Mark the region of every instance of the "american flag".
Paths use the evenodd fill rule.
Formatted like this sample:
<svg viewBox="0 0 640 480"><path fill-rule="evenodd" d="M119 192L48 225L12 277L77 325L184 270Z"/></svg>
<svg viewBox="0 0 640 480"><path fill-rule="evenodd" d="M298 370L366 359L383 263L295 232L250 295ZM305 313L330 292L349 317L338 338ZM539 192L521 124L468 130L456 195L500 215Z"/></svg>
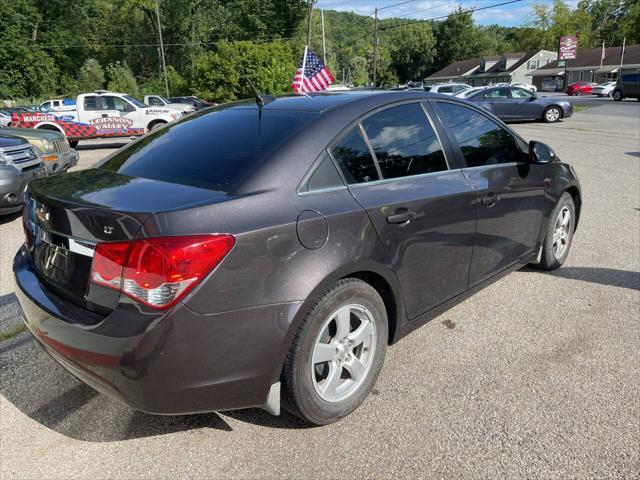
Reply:
<svg viewBox="0 0 640 480"><path fill-rule="evenodd" d="M325 90L334 80L334 78L323 62L311 49L307 47L300 62L293 81L292 86L294 92L298 93L317 92Z"/></svg>

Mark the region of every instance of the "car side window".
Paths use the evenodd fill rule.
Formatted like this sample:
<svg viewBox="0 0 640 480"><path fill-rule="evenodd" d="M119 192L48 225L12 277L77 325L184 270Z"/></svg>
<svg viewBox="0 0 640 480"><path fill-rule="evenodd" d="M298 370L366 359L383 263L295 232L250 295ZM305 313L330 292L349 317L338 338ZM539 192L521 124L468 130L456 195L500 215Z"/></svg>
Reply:
<svg viewBox="0 0 640 480"><path fill-rule="evenodd" d="M345 186L331 158L326 151L317 165L311 174L306 179L299 188L297 192L301 193L317 191L343 187Z"/></svg>
<svg viewBox="0 0 640 480"><path fill-rule="evenodd" d="M149 105L152 106L164 106L160 99L156 97L150 97L149 100Z"/></svg>
<svg viewBox="0 0 640 480"><path fill-rule="evenodd" d="M85 96L84 99L84 110L87 111L92 111L99 110L97 99L97 96Z"/></svg>
<svg viewBox="0 0 640 480"><path fill-rule="evenodd" d="M511 90L511 94L513 98L518 99L525 99L530 98L534 95L529 91L521 88L512 88Z"/></svg>
<svg viewBox="0 0 640 480"><path fill-rule="evenodd" d="M437 110L439 116L457 142L462 152L467 167L475 167L500 164L505 163L516 162L522 159L523 154L511 133L487 117L467 107L443 102L437 102Z"/></svg>
<svg viewBox="0 0 640 480"><path fill-rule="evenodd" d="M484 98L491 99L507 99L509 98L509 94L508 89L504 88L497 88L499 89L492 90L484 94Z"/></svg>
<svg viewBox="0 0 640 480"><path fill-rule="evenodd" d="M132 110L131 106L123 99L119 97L107 96L102 96L103 110L116 110L122 112L126 112Z"/></svg>
<svg viewBox="0 0 640 480"><path fill-rule="evenodd" d="M357 124L331 148L331 153L343 174L348 184L361 183L378 180L380 179L371 153L365 141L362 136L359 126Z"/></svg>
<svg viewBox="0 0 640 480"><path fill-rule="evenodd" d="M425 112L419 103L410 103L388 108L365 119L361 123L373 149L384 179L402 177L430 173L447 170L447 165L441 145L435 132L428 120Z"/></svg>
<svg viewBox="0 0 640 480"><path fill-rule="evenodd" d="M438 93L453 93L453 87L451 86L443 86L438 89Z"/></svg>

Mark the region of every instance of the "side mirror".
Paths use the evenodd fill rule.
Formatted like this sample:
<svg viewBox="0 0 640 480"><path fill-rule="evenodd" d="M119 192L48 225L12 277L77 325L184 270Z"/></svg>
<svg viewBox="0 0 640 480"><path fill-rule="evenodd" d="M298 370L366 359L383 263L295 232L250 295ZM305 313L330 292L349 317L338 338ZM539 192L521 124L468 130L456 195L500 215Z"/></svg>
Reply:
<svg viewBox="0 0 640 480"><path fill-rule="evenodd" d="M536 164L546 164L554 161L557 157L556 153L547 145L541 142L533 140L529 142L529 154L530 162Z"/></svg>
<svg viewBox="0 0 640 480"><path fill-rule="evenodd" d="M535 95L532 95L529 99L529 101L533 101L537 99L538 97L538 96L534 94Z"/></svg>

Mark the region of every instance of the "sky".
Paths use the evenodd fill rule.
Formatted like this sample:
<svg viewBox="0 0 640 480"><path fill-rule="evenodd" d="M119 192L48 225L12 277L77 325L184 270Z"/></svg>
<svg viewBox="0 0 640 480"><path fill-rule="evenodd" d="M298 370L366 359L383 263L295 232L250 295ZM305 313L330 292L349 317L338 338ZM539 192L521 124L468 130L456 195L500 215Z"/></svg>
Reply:
<svg viewBox="0 0 640 480"><path fill-rule="evenodd" d="M371 15L375 8L379 7L379 18L397 17L413 19L429 19L447 14L456 9L459 4L465 9L480 8L504 2L509 0L412 0L401 5L393 6L407 0L318 0L316 6L320 9L344 11L350 11L363 15ZM532 4L550 3L552 0L524 0L520 2L479 11L474 14L475 23L482 25L497 24L505 26L518 26L528 24ZM578 0L571 0L567 2L571 7L575 7Z"/></svg>

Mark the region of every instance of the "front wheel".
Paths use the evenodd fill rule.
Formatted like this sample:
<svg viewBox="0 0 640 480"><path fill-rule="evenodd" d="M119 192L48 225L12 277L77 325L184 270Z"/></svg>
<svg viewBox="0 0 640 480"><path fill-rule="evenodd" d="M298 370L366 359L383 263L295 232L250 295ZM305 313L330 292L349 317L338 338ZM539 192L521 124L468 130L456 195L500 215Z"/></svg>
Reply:
<svg viewBox="0 0 640 480"><path fill-rule="evenodd" d="M282 376L283 394L282 403L287 410L311 424L324 425L337 421L354 411L367 396L373 387L384 362L388 333L386 308L380 296L372 286L361 280L351 278L340 280L319 298L304 319L294 337L284 365Z"/></svg>
<svg viewBox="0 0 640 480"><path fill-rule="evenodd" d="M555 106L550 106L545 110L543 114L543 118L544 122L549 123L553 123L559 121L562 117L562 113L559 107Z"/></svg>
<svg viewBox="0 0 640 480"><path fill-rule="evenodd" d="M619 90L615 90L612 95L615 102L616 101L622 101L623 97L622 92Z"/></svg>
<svg viewBox="0 0 640 480"><path fill-rule="evenodd" d="M601 94L597 94L597 95L600 99L603 95Z"/></svg>
<svg viewBox="0 0 640 480"><path fill-rule="evenodd" d="M551 214L542 248L542 253L540 262L537 266L546 270L553 270L561 266L565 261L569 253L576 224L576 217L575 204L570 193L565 192L561 197L556 206Z"/></svg>

